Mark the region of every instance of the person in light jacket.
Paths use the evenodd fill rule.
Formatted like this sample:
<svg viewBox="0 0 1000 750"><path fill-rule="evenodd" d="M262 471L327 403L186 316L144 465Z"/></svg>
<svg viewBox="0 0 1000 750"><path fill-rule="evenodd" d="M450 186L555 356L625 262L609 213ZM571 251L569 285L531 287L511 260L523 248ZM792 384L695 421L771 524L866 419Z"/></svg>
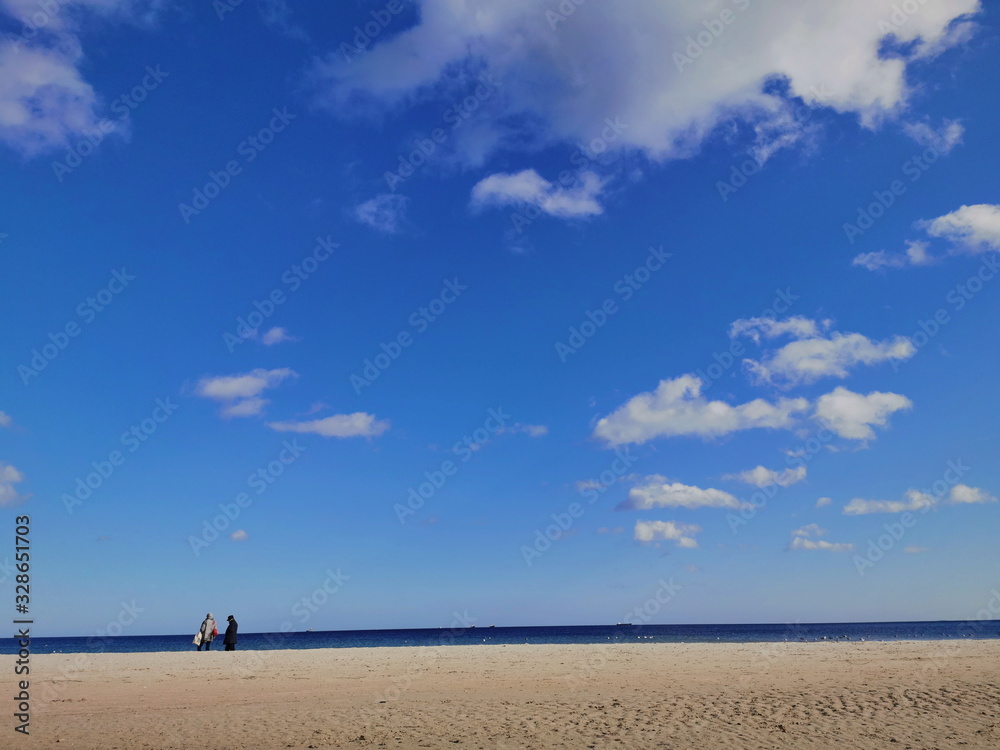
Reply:
<svg viewBox="0 0 1000 750"><path fill-rule="evenodd" d="M237 641L237 636L238 624L233 615L229 615L227 619L228 621L228 625L224 635L224 639L225 651L234 651Z"/></svg>
<svg viewBox="0 0 1000 750"><path fill-rule="evenodd" d="M202 637L202 641L198 646L198 651L201 651L204 644L206 651L210 651L211 643L214 636L213 634L216 628L216 622L209 611L199 630Z"/></svg>

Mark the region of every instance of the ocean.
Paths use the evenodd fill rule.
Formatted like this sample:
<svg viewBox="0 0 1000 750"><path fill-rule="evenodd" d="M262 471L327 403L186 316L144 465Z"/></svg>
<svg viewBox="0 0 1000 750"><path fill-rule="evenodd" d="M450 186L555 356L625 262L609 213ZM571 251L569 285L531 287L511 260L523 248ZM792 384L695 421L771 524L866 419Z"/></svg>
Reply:
<svg viewBox="0 0 1000 750"><path fill-rule="evenodd" d="M862 641L933 640L1000 638L1000 620L850 623L709 625L609 625L587 626L485 627L455 629L417 629L330 631L280 633L239 633L238 650L253 650L464 645L654 643L736 643L802 641ZM98 637L65 637L31 638L32 654L69 653L132 653L194 650L193 633L177 635ZM16 638L0 638L0 654L14 655L18 650ZM213 650L223 649L221 635L213 645Z"/></svg>

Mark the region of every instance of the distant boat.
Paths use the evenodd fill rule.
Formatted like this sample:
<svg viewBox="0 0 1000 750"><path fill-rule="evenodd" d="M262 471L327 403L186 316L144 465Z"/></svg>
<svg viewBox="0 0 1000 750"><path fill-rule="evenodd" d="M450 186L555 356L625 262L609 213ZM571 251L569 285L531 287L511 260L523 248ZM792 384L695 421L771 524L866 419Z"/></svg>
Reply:
<svg viewBox="0 0 1000 750"><path fill-rule="evenodd" d="M491 625L488 627L493 628L496 626L491 624Z"/></svg>

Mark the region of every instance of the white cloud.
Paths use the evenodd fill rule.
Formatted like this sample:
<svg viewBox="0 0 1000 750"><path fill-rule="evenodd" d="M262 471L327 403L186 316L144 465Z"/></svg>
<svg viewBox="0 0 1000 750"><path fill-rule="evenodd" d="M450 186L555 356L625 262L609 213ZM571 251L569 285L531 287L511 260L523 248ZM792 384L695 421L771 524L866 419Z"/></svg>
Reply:
<svg viewBox="0 0 1000 750"><path fill-rule="evenodd" d="M793 415L808 409L808 401L802 398L782 399L775 403L759 399L734 406L721 401L708 401L701 394L702 383L695 375L684 375L670 380L662 380L655 391L642 393L632 398L610 415L598 421L593 435L614 445L630 443L643 443L657 437L684 435L696 435L704 438L715 437L742 430L757 428L788 428L793 424Z"/></svg>
<svg viewBox="0 0 1000 750"><path fill-rule="evenodd" d="M50 3L40 3L36 0L3 0L0 4L0 22L7 22L4 14L16 20L0 49L0 142L23 155L30 157L76 144L89 133L99 131L107 138L107 121L104 130L99 129L103 119L100 114L102 99L81 74L84 56L76 29L90 20L81 15L81 9L108 20L141 23L151 23L162 0L62 0ZM112 123L120 135L128 132L121 123Z"/></svg>
<svg viewBox="0 0 1000 750"><path fill-rule="evenodd" d="M731 324L729 334L731 338L741 335L751 338L755 343L759 344L762 338L770 339L788 335L797 339L801 339L821 336L823 331L828 330L833 321L825 320L820 322L800 316L794 316L782 320L766 317L757 317L746 319L738 319Z"/></svg>
<svg viewBox="0 0 1000 750"><path fill-rule="evenodd" d="M24 497L17 490L14 485L23 481L25 477L17 468L12 465L0 462L0 507L11 506L15 504Z"/></svg>
<svg viewBox="0 0 1000 750"><path fill-rule="evenodd" d="M13 423L12 419L9 415L2 411L0 411L0 427L11 427Z"/></svg>
<svg viewBox="0 0 1000 750"><path fill-rule="evenodd" d="M563 218L583 217L601 214L603 210L597 199L604 185L603 181L593 172L585 171L579 175L579 183L569 187L558 186L544 179L532 168L514 174L498 173L484 178L473 187L471 195L473 207L516 205L533 206L548 215Z"/></svg>
<svg viewBox="0 0 1000 750"><path fill-rule="evenodd" d="M265 345L270 346L279 343L297 340L290 335L286 328L282 327L273 327L261 336L261 342Z"/></svg>
<svg viewBox="0 0 1000 750"><path fill-rule="evenodd" d="M922 553L928 551L928 548L914 545L909 545L903 548L904 553L913 554L917 554Z"/></svg>
<svg viewBox="0 0 1000 750"><path fill-rule="evenodd" d="M357 206L354 210L354 216L357 221L382 233L391 234L397 233L402 227L409 198L396 194L381 194Z"/></svg>
<svg viewBox="0 0 1000 750"><path fill-rule="evenodd" d="M377 420L374 415L362 412L357 412L352 414L336 415L316 420L296 422L268 422L267 426L279 432L313 433L326 437L344 438L353 437L376 437L382 434L389 428L390 424L387 420Z"/></svg>
<svg viewBox="0 0 1000 750"><path fill-rule="evenodd" d="M302 28L290 21L291 12L286 0L258 0L257 7L263 22L280 33L290 38L305 41L308 37Z"/></svg>
<svg viewBox="0 0 1000 750"><path fill-rule="evenodd" d="M476 112L483 136L461 156L472 163L499 145L518 143L528 150L546 142L585 144L600 135L607 117L620 117L628 126L611 145L614 149L637 150L656 160L690 156L719 123L739 117L759 130L775 130L788 140L799 131L782 123L789 119L790 97L800 97L806 107L822 106L855 116L867 127L905 111L912 89L907 80L911 63L927 59L967 38L969 25L952 21L981 10L978 0L953 0L922 4L897 27L890 24L893 9L887 1L847 0L835 3L804 3L797 0L775 0L764 7L750 1L725 4L734 17L696 59L686 59L686 47L720 15L720 5L710 1L674 3L659 0L574 4L572 15L553 15L560 6L538 0L487 1L420 0L418 24L379 40L365 55L349 62L333 51L315 70L324 105L350 112L355 101L377 102L386 109L430 99L454 101L467 94L476 75L485 69L497 78L499 93ZM787 84L787 96L766 83L777 80ZM882 49L890 31L895 38L889 55Z"/></svg>
<svg viewBox="0 0 1000 750"><path fill-rule="evenodd" d="M832 503L832 498L828 497L821 497L816 501L815 506L817 508L826 507Z"/></svg>
<svg viewBox="0 0 1000 750"><path fill-rule="evenodd" d="M627 500L618 506L618 510L633 509L641 510L662 507L682 507L692 509L704 507L719 507L739 509L748 505L738 501L736 497L726 492L716 489L685 485L680 483L669 483L665 477L658 475L652 475L644 478L645 483L630 490Z"/></svg>
<svg viewBox="0 0 1000 750"><path fill-rule="evenodd" d="M240 417L255 416L261 414L268 401L258 396L266 389L276 387L287 378L297 377L297 373L287 368L270 370L256 369L248 373L225 376L205 376L196 384L196 393L200 396L213 399L224 403L222 415L226 417Z"/></svg>
<svg viewBox="0 0 1000 750"><path fill-rule="evenodd" d="M514 434L522 433L532 437L541 437L548 434L548 427L544 425L538 425L530 424L516 423L508 427L501 428L496 434L503 434L507 433Z"/></svg>
<svg viewBox="0 0 1000 750"><path fill-rule="evenodd" d="M843 387L838 387L833 391L820 397L817 401L814 416L842 438L854 440L869 440L875 437L873 426L886 427L892 414L898 411L912 408L912 402L904 396L895 393L874 391L866 395L855 393Z"/></svg>
<svg viewBox="0 0 1000 750"><path fill-rule="evenodd" d="M287 378L298 376L295 372L287 368L270 370L256 369L248 373L228 376L207 376L201 379L196 388L198 395L222 401L257 396L266 389L275 387Z"/></svg>
<svg viewBox="0 0 1000 750"><path fill-rule="evenodd" d="M873 271L891 268L901 268L909 266L920 266L929 265L935 261L934 257L927 252L928 243L921 241L907 241L905 251L901 253L889 253L883 250L859 254L852 259L852 264Z"/></svg>
<svg viewBox="0 0 1000 750"><path fill-rule="evenodd" d="M60 49L41 47L16 48L13 44L4 44L0 49L0 142L29 157L68 146L73 138L82 138L85 132L97 130L101 118L97 115L98 97L92 86L83 79L77 67L82 59L82 52L71 47Z"/></svg>
<svg viewBox="0 0 1000 750"><path fill-rule="evenodd" d="M244 530L240 529L233 532L230 536L231 540L237 542L246 541L248 538L248 533Z"/></svg>
<svg viewBox="0 0 1000 750"><path fill-rule="evenodd" d="M637 521L634 530L634 539L646 543L657 541L674 541L678 547L687 548L694 548L698 546L693 536L702 530L698 525L683 524L671 521Z"/></svg>
<svg viewBox="0 0 1000 750"><path fill-rule="evenodd" d="M904 133L921 145L932 148L941 155L947 154L957 145L961 143L964 129L960 121L945 119L940 129L936 130L925 121L904 123L902 126Z"/></svg>
<svg viewBox="0 0 1000 750"><path fill-rule="evenodd" d="M863 515L877 513L895 513L921 511L935 507L939 504L939 497L917 489L908 489L905 494L906 499L898 501L870 500L855 498L843 508L843 513L847 515ZM974 488L964 484L956 484L950 488L947 494L942 497L940 502L951 504L982 504L996 502L997 498L992 496L980 488Z"/></svg>
<svg viewBox="0 0 1000 750"><path fill-rule="evenodd" d="M236 417L245 417L256 416L262 414L269 400L256 397L251 398L241 399L234 401L223 407L221 412L222 416L229 418Z"/></svg>
<svg viewBox="0 0 1000 750"><path fill-rule="evenodd" d="M863 515L877 513L896 513L918 511L933 507L937 502L933 496L915 489L910 489L905 494L907 500L897 501L869 500L857 498L852 499L843 509L844 515Z"/></svg>
<svg viewBox="0 0 1000 750"><path fill-rule="evenodd" d="M947 239L955 243L958 250L970 253L996 252L1000 250L1000 205L990 204L965 205L950 213L924 223L927 233L932 236Z"/></svg>
<svg viewBox="0 0 1000 750"><path fill-rule="evenodd" d="M779 472L759 465L753 469L734 474L727 474L722 478L740 481L761 488L774 485L786 487L802 481L806 478L807 470L805 466L786 469Z"/></svg>
<svg viewBox="0 0 1000 750"><path fill-rule="evenodd" d="M996 502L997 498L978 488L973 488L963 484L957 484L951 488L948 499L951 504L982 504Z"/></svg>
<svg viewBox="0 0 1000 750"><path fill-rule="evenodd" d="M907 338L899 336L882 341L874 341L859 333L820 332L829 327L829 320L819 324L806 318L796 317L782 322L768 317L734 321L730 329L731 335L746 335L759 342L762 336L768 339L786 335L796 339L776 350L766 351L760 360L744 359L744 364L760 383L794 385L812 382L823 377L846 377L850 368L859 364L871 365L886 361L906 359L914 355L917 350Z"/></svg>
<svg viewBox="0 0 1000 750"><path fill-rule="evenodd" d="M825 535L826 531L814 523L802 527L792 532L792 538L789 549L796 550L819 550L837 552L851 551L855 545L848 543L833 543L812 538Z"/></svg>

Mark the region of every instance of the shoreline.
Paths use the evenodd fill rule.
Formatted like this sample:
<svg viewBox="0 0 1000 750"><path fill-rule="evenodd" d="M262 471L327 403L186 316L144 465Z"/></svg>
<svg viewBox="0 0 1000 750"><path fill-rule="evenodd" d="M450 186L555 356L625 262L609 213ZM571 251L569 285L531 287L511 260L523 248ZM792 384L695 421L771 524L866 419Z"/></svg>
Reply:
<svg viewBox="0 0 1000 750"><path fill-rule="evenodd" d="M936 641L848 642L528 644L498 644L490 650L467 645L400 648L331 648L201 652L38 654L32 659L33 733L42 746L89 748L183 748L197 744L220 748L466 747L483 748L605 747L616 740L634 748L659 747L875 747L894 740L914 748L942 746L997 747L1000 740L1000 640L953 639Z"/></svg>

